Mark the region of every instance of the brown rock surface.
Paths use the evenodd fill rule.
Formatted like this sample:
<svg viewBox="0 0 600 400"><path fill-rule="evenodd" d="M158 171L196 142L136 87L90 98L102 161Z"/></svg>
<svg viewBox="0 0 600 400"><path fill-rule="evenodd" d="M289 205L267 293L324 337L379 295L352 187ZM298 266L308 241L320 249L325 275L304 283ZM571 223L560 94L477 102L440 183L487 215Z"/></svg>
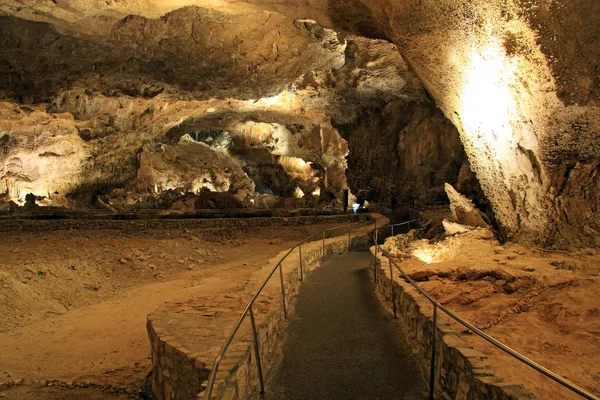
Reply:
<svg viewBox="0 0 600 400"><path fill-rule="evenodd" d="M498 340L553 371L594 393L600 390L598 378L599 338L596 332L600 326L600 317L595 293L600 282L599 254L590 248L577 254L567 254L547 252L538 248L516 244L501 245L490 237L482 238L478 229L433 244L423 241L405 243L400 237L386 240L386 248L393 254L400 254L404 258L397 261L407 274L420 281L420 286L450 310ZM493 354L501 360L494 367L494 374L508 382L523 383L525 389L532 392L540 399L575 399L579 397L473 335L468 335L469 344L484 354ZM462 331L464 327L453 322L454 327Z"/></svg>
<svg viewBox="0 0 600 400"><path fill-rule="evenodd" d="M268 260L309 235L331 226L324 224L306 226L216 230L181 229L177 230L162 229L141 231L89 230L0 233L0 250L3 256L0 266L0 323L0 393L2 398L24 400L91 399L104 400L138 395L144 377L150 368L149 347L145 326L146 316L166 301L185 301L195 296L206 296L209 302L218 307L217 298L225 298L231 293L252 292L261 283L252 278L257 274L262 278ZM237 319L245 304L237 298L227 316ZM22 386L4 387L5 382L24 380ZM278 243L270 243L273 236L279 237Z"/></svg>
<svg viewBox="0 0 600 400"><path fill-rule="evenodd" d="M160 0L15 0L0 3L0 203L23 202L30 192L39 205L84 206L95 204L107 209L162 207L178 212L195 207L232 206L297 207L329 204L348 187L354 194L367 193L368 201L426 203L441 196L445 181L473 197L477 206L489 216L502 237L554 248L600 247L600 74L600 3L595 0L552 1L326 0L290 1ZM448 304L457 304L495 332L516 340L511 329L543 326L553 337L545 343L521 343L560 367L564 355L587 358L598 365L597 354L568 346L580 339L570 329L575 326L594 345L596 277L573 254L542 269L537 254L520 272L511 267L522 255L492 256L488 245L462 243L461 236L449 239L444 250L428 242L418 242L427 261L449 258L465 261L425 282ZM53 271L28 264L17 279L3 277L11 305L39 301L41 294L21 289L35 279L54 279ZM568 364L567 374L581 375L590 388L597 377ZM484 218L466 204L469 225L483 226ZM464 257L482 257L490 253L481 274ZM85 281L84 293L102 292L102 282ZM135 257L126 254L116 260L119 266L136 265ZM489 241L488 229L477 229L470 234ZM58 313L57 292L47 309ZM185 257L176 258L176 265L185 266Z"/></svg>
<svg viewBox="0 0 600 400"><path fill-rule="evenodd" d="M470 227L454 222L445 219L441 222L447 235L455 235L455 234L468 232L470 229Z"/></svg>
<svg viewBox="0 0 600 400"><path fill-rule="evenodd" d="M428 93L420 102L430 96L458 130L466 154L497 221L507 236L562 247L593 242L583 230L584 225L597 232L600 221L594 205L578 187L597 187L595 179L569 175L573 164L588 165L600 157L597 132L600 85L598 81L600 8L596 0L556 1L456 1L318 0L279 3L267 0L249 2L184 0L173 2L150 0L113 1L92 3L79 0L44 1L22 0L2 4L4 49L19 47L23 58L4 52L2 90L26 103L53 100L51 94L73 85L113 94L152 97L185 93L185 97L203 98L236 96L248 99L277 94L286 86L315 87L321 82L336 82L337 73L347 65L353 46L348 42L343 50L344 38L305 20L312 17L322 26L354 34L393 41ZM368 109L341 107L341 114L366 120L366 124L358 123L356 131L379 131L389 122L375 121L372 114L384 111L385 104ZM370 85L374 81L393 81L382 69L364 81L365 68L352 71L363 89L376 89L377 98L385 98L381 85ZM375 168L371 177L379 177L372 190L379 201L395 187ZM571 220L566 216L577 203L587 217ZM391 130L401 130L410 112L389 123ZM368 189L362 176L354 180L353 190ZM73 69L63 53L74 53L79 65ZM559 183L572 179L573 190L561 190ZM382 147L395 147L395 136L391 134ZM351 93L333 91L333 97L353 97ZM336 114L321 101L320 109L330 115ZM50 70L42 80L35 75ZM401 161L391 160L392 171ZM38 49L53 48L53 55Z"/></svg>
<svg viewBox="0 0 600 400"><path fill-rule="evenodd" d="M482 212L475 208L472 201L466 198L456 191L450 184L446 183L445 188L446 193L450 201L450 208L456 222L465 225L473 227L488 227L488 225L484 219L485 217Z"/></svg>
<svg viewBox="0 0 600 400"><path fill-rule="evenodd" d="M165 206L165 197L204 190L229 192L245 206L290 203L283 199L304 196L304 204L341 198L342 190L350 186L351 191L371 190L373 200L387 200L393 191L407 200L416 189L424 199L440 192L442 181L454 181L464 157L456 131L428 99L420 82L390 42L340 34L305 19L294 20L269 11L189 7L171 11L157 4L132 1L104 6L62 1L56 4L22 2L17 8L6 4L1 8L3 46L0 55L8 71L0 85L2 144L0 192L6 200L21 202L30 191L48 204L74 206L95 203L117 208ZM381 168L354 168L364 161L362 142L373 139L372 128L381 127L385 134L375 136L380 143L376 153L366 157L384 160L389 148L394 148L401 138L409 138L393 162L396 167L379 177ZM441 162L426 169L419 160L429 157ZM420 137L428 137L428 145L417 148L411 144ZM137 15L119 16L124 10ZM434 128L439 124L446 124L440 132ZM350 150L349 168L345 160ZM263 202L265 195L275 197Z"/></svg>

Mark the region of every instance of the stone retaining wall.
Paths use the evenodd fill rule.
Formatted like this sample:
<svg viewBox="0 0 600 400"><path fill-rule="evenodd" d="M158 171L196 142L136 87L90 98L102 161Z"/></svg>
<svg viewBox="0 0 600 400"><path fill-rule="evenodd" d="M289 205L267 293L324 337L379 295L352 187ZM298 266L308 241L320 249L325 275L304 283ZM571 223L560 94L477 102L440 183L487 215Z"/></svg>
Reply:
<svg viewBox="0 0 600 400"><path fill-rule="evenodd" d="M147 329L151 347L152 361L152 390L155 398L167 400L182 399L194 399L202 387L202 383L206 381L210 372L204 361L176 342L174 337L164 334L154 317L149 314L147 322Z"/></svg>
<svg viewBox="0 0 600 400"><path fill-rule="evenodd" d="M236 295L224 295L224 299L214 299L215 308L208 308L199 304L168 303L155 312L148 316L147 326L152 350L153 374L153 392L158 400L203 399L204 389L213 361L243 308L241 299L248 297L241 296L234 307L239 309L235 316L212 319L202 319L203 313L211 313L213 309L234 308L228 304ZM245 321L220 366L213 394L214 399L243 399L259 391L258 376L249 317ZM262 366L266 378L279 352L286 325L281 299L280 281L277 270L254 305ZM298 279L300 259L296 249L282 263L288 315L293 312L296 295L301 284ZM321 240L302 245L302 260L303 274L307 273L320 265L323 245ZM341 236L325 239L325 257L348 251L348 235L343 232ZM365 226L360 224L351 234L350 247L367 247L368 241ZM249 285L254 292L279 260L280 256L270 266ZM185 339L195 344L205 342L192 351L182 343ZM193 335L193 340L186 336L179 327ZM185 326L189 322L194 327Z"/></svg>
<svg viewBox="0 0 600 400"><path fill-rule="evenodd" d="M0 221L0 232L23 231L33 232L53 230L84 230L115 229L123 231L136 231L152 229L206 229L263 227L276 226L297 226L324 223L338 225L354 221L355 217L351 215L341 215L337 216L317 216L281 217L232 218L206 219L159 219L137 220L97 220L93 219L87 220L83 219L71 220L10 220Z"/></svg>
<svg viewBox="0 0 600 400"><path fill-rule="evenodd" d="M246 399L252 393L257 394L259 391L257 367L253 345L251 345L243 355L236 366L229 371L218 374L218 384L213 393L212 399L229 400ZM280 350L284 333L287 325L282 308L268 316L267 320L257 327L262 366L265 376L269 376L273 372L266 372L274 366L274 360ZM293 312L296 296L301 283L298 279L299 270L288 272L284 281L286 292L286 304L288 304L288 314ZM317 244L307 251L303 251L303 272L307 273L321 265L322 248ZM347 238L327 239L325 246L325 256L327 257L338 254L343 254L348 251L348 243ZM360 235L352 238L350 248L366 247L368 243L367 235ZM204 393L199 393L197 400L204 400Z"/></svg>
<svg viewBox="0 0 600 400"><path fill-rule="evenodd" d="M444 313L438 310L437 316L435 384L435 398L447 400L485 400L536 399L534 395L526 391L521 384L506 382L500 377L496 375L493 367L495 359L476 350L463 339L461 332L451 327L449 319ZM395 298L399 326L415 354L424 375L430 377L431 344L433 321L433 305L409 283L399 278L400 272L393 266ZM370 273L373 278L373 263L377 267L376 280L376 291L387 307L392 309L392 291L390 275L389 260L380 254L375 258L374 248L371 248L372 262Z"/></svg>

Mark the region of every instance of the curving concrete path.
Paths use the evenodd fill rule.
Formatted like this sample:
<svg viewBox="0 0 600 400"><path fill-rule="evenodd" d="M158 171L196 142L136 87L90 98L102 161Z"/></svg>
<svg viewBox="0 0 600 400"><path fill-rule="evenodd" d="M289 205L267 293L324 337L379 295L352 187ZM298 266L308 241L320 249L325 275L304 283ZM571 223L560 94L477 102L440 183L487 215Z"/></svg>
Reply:
<svg viewBox="0 0 600 400"><path fill-rule="evenodd" d="M324 399L331 400L399 399L414 400L427 398L427 385L420 373L408 345L399 339L399 330L392 328L396 323L390 313L384 310L375 295L368 273L369 252L353 252L332 259L309 275L300 289L294 314L291 318L283 351L283 358L263 397L269 400L279 399L298 400Z"/></svg>

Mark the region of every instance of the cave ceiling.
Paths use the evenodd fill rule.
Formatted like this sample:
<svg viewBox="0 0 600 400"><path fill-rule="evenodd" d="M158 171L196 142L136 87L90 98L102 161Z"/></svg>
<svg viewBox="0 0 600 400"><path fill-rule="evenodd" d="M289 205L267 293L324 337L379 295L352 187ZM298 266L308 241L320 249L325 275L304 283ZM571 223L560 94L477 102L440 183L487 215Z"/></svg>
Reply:
<svg viewBox="0 0 600 400"><path fill-rule="evenodd" d="M369 190L381 202L393 193L425 199L438 196L445 181L460 186L459 171L471 170L500 230L507 235L550 245L576 240L589 246L600 231L599 205L600 115L600 3L594 0L554 1L349 0L267 1L53 0L43 1L21 0L0 3L0 144L3 158L1 191L15 199L30 191L40 196L94 193L108 195L114 190L155 196L158 189L227 191L243 202L266 192L286 197L319 189L338 197L342 189ZM140 201L140 196L124 199L130 203Z"/></svg>

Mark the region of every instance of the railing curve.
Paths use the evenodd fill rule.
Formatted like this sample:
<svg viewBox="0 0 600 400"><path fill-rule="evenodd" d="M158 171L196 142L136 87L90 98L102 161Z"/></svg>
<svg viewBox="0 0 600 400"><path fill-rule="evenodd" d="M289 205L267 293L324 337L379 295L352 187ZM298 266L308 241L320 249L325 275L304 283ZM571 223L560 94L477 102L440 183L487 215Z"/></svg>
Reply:
<svg viewBox="0 0 600 400"><path fill-rule="evenodd" d="M347 245L349 250L350 246L352 227L363 224L368 235L369 223L368 217L365 221L360 221L326 229L309 236L295 245L281 258L255 293L246 306L244 310L234 326L230 334L213 363L204 396L204 400L210 400L213 391L217 373L221 362L229 347L233 341L245 318L249 313L253 332L254 349L256 358L260 388L260 392L264 394L264 382L257 335L256 325L252 306L264 288L279 268L279 272L282 296L282 306L285 318L287 318L287 308L285 298L285 290L283 278L282 262L297 248L300 256L299 269L299 281L303 280L302 250L301 246L319 236L322 241L322 259L325 259L325 237L327 232L341 229L348 228L348 238ZM372 220L374 224L374 231L377 230L377 221L386 217L379 217Z"/></svg>
<svg viewBox="0 0 600 400"><path fill-rule="evenodd" d="M375 245L375 257L377 257L377 251L381 252L389 261L392 293L392 299L394 316L396 319L396 314L395 295L393 281L392 264L400 272L404 279L414 287L433 304L434 308L433 313L433 323L431 347L432 357L430 364L430 376L429 399L433 400L435 384L436 340L437 314L438 309L442 311L469 330L482 338L501 350L560 384L583 397L590 400L600 400L600 398L583 388L571 382L521 354L494 338L460 317L442 305L434 298L416 283L393 259L388 252L381 248L378 242L379 234L379 230L389 228L393 231L393 227L408 224L415 221L409 221L403 223L392 225L387 225L374 229L374 233L372 238ZM377 263L375 261L374 266L374 282L376 279Z"/></svg>

